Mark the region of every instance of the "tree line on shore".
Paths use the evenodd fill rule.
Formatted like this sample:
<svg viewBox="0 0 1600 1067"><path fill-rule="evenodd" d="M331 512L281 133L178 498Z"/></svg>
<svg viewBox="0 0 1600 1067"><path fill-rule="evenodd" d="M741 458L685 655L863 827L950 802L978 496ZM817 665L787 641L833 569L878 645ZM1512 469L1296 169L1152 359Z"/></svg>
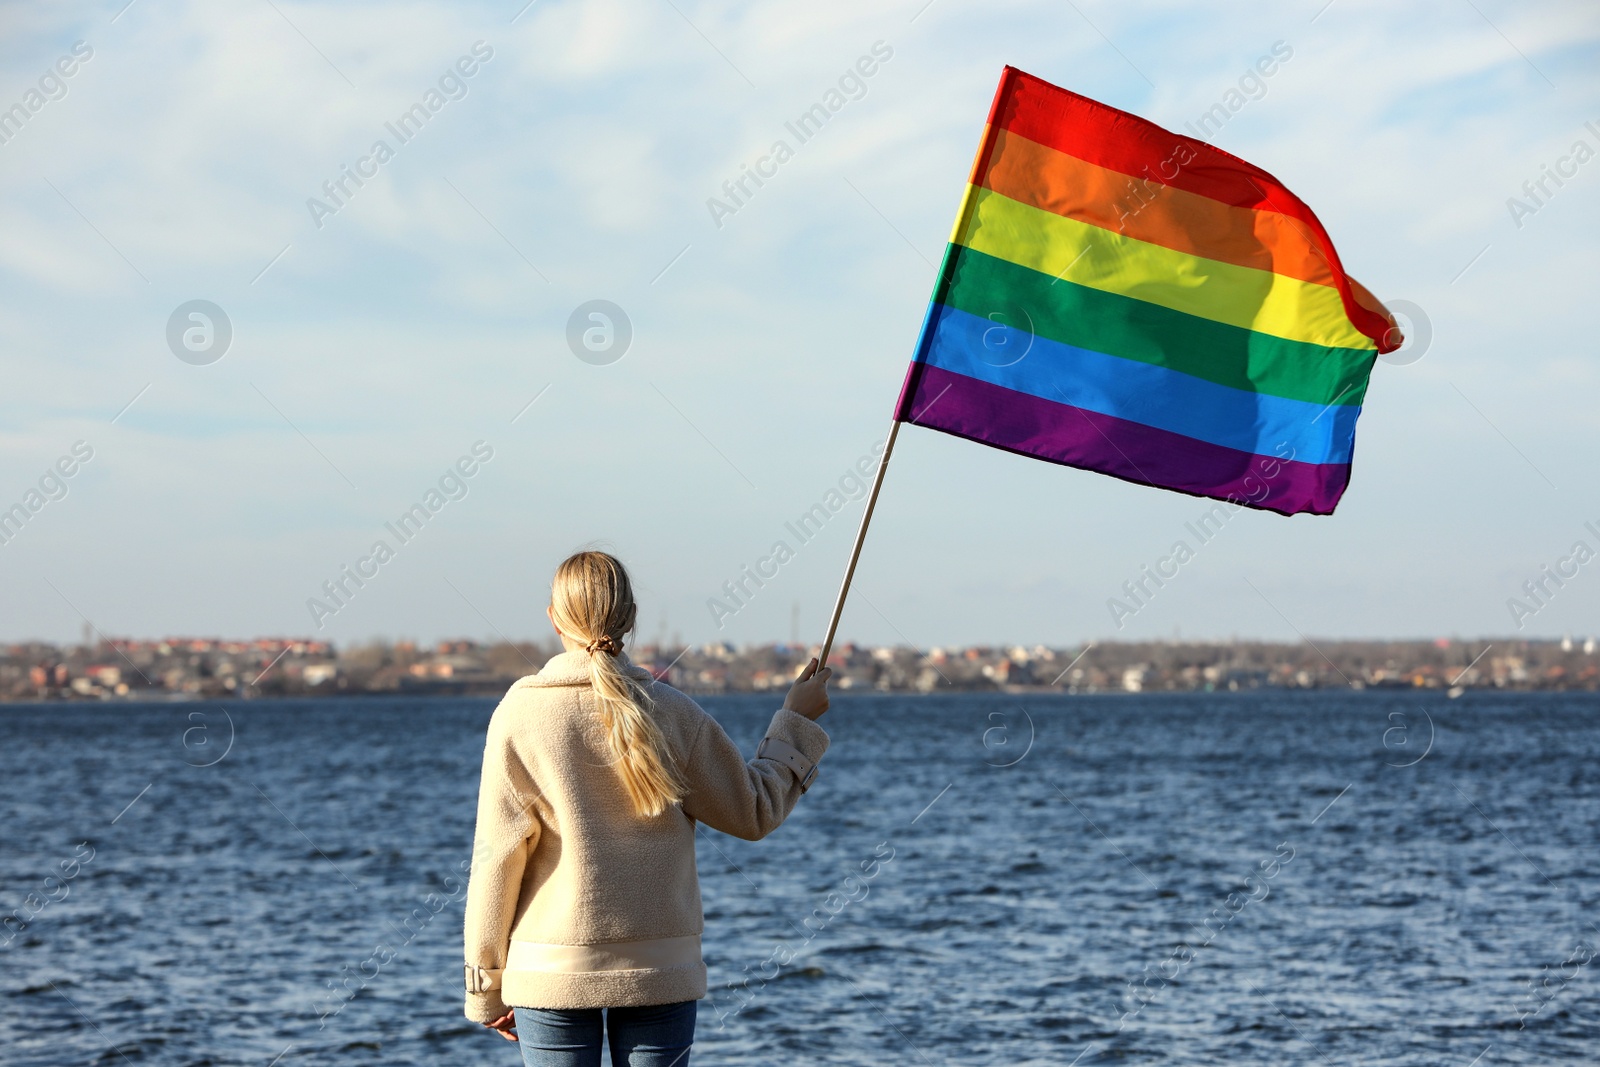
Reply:
<svg viewBox="0 0 1600 1067"><path fill-rule="evenodd" d="M1262 688L1398 688L1550 690L1600 690L1600 654L1593 639L1569 640L1311 640L1294 643L1219 641L1089 642L1067 647L1005 645L928 648L842 644L830 658L839 690L904 692L975 691L1054 691L1076 693L1240 690ZM537 642L450 640L426 646L404 640L339 646L311 639L271 638L237 641L206 638L170 638L151 641L108 640L67 647L33 641L0 647L0 701L258 697L379 693L496 694L522 675L535 673L559 648ZM628 648L634 662L679 688L692 693L755 692L784 688L817 647L797 644L645 645Z"/></svg>

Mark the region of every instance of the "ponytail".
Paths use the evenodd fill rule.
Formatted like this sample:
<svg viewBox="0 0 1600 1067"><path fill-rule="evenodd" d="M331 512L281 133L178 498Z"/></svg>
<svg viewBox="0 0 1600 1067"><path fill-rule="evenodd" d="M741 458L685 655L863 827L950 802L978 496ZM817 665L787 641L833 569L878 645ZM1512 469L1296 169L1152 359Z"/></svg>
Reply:
<svg viewBox="0 0 1600 1067"><path fill-rule="evenodd" d="M589 654L592 689L607 741L623 784L636 813L644 817L658 816L669 806L683 799L685 788L668 752L665 738L652 716L653 706L647 691L638 680L622 674L612 654L597 650Z"/></svg>
<svg viewBox="0 0 1600 1067"><path fill-rule="evenodd" d="M661 731L653 717L653 703L644 684L620 671L615 658L620 653L623 636L631 629L637 612L630 581L621 563L607 553L579 552L561 564L552 583L551 614L561 633L587 642L592 693L610 752L634 811L641 817L655 817L683 799L687 791Z"/></svg>

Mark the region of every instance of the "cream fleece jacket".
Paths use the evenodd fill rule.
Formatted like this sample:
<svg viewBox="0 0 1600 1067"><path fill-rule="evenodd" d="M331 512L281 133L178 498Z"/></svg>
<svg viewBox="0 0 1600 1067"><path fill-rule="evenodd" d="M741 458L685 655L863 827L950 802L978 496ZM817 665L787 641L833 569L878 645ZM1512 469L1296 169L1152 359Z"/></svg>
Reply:
<svg viewBox="0 0 1600 1067"><path fill-rule="evenodd" d="M746 760L718 723L695 702L618 656L623 670L647 683L657 722L689 790L684 800L655 818L636 816L611 761L589 683L589 654L578 650L554 656L540 672L514 682L488 724L472 863L465 913L466 1016L480 1022L493 1021L513 1006L561 1009L663 1004L702 998L708 985L698 941L704 924L695 860L696 822L744 839L759 840L780 826L802 793L796 771L773 759ZM789 744L814 765L828 748L828 736L817 724L790 710L776 712L766 736Z"/></svg>

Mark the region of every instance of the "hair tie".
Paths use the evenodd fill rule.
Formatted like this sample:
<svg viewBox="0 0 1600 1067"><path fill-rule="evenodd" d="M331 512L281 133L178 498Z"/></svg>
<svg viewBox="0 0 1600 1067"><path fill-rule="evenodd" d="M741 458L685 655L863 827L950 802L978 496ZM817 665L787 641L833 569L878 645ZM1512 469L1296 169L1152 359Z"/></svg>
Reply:
<svg viewBox="0 0 1600 1067"><path fill-rule="evenodd" d="M590 642L586 647L586 651L591 655L598 650L613 656L618 655L620 650L615 640L609 635L604 635L599 638Z"/></svg>

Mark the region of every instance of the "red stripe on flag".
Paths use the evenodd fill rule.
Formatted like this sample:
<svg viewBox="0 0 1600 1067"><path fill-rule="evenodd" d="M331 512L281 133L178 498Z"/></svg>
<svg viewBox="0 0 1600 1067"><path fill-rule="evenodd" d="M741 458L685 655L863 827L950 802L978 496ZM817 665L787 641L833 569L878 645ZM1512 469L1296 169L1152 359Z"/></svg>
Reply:
<svg viewBox="0 0 1600 1067"><path fill-rule="evenodd" d="M1328 234L1310 208L1266 171L1197 139L1170 132L1142 118L1053 85L1008 65L1003 72L970 181L979 185L987 171L999 128L1101 167L1207 197L1232 206L1282 215L1304 228L1308 240L1325 258L1351 322L1384 352L1398 348L1391 322L1356 298Z"/></svg>

